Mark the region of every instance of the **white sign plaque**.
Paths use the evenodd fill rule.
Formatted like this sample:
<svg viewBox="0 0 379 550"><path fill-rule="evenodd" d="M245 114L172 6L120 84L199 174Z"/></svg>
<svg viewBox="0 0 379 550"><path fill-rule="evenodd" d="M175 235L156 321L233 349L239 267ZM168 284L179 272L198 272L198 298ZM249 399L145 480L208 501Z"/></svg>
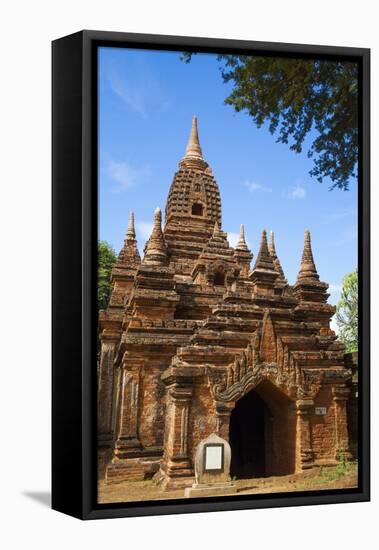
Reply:
<svg viewBox="0 0 379 550"><path fill-rule="evenodd" d="M327 408L325 407L315 407L315 414L318 415L326 415L327 412Z"/></svg>
<svg viewBox="0 0 379 550"><path fill-rule="evenodd" d="M223 445L207 445L205 448L205 459L204 470L207 471L218 470L222 470L223 466Z"/></svg>

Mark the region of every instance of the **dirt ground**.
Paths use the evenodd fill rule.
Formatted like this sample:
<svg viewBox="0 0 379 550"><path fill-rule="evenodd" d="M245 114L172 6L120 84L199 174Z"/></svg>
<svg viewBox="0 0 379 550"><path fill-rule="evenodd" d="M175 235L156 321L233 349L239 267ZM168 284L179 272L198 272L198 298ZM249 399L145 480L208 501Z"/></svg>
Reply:
<svg viewBox="0 0 379 550"><path fill-rule="evenodd" d="M257 494L319 490L352 488L357 487L357 464L348 464L331 467L313 469L297 474L285 476L258 478L234 480L237 487L237 494ZM99 503L110 503L183 498L185 490L164 490L152 480L144 481L131 481L114 484L107 484L102 480L98 485Z"/></svg>

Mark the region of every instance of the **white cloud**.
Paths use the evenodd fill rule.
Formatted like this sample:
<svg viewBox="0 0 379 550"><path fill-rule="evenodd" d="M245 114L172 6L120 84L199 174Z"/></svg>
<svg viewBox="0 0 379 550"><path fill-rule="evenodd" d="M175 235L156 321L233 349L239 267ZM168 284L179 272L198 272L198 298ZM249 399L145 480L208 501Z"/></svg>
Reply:
<svg viewBox="0 0 379 550"><path fill-rule="evenodd" d="M149 167L145 166L140 168L136 168L125 162L116 162L110 159L107 163L107 170L110 177L114 182L118 184L118 188L116 190L126 189L138 183L142 180L149 176L151 172Z"/></svg>
<svg viewBox="0 0 379 550"><path fill-rule="evenodd" d="M148 119L153 112L165 112L171 108L171 101L155 76L154 71L147 63L139 63L138 66L130 67L128 72L120 75L115 67L108 67L107 74L107 79L111 89L125 105L129 109L139 116L144 120ZM129 79L126 75L128 74L132 75Z"/></svg>
<svg viewBox="0 0 379 550"><path fill-rule="evenodd" d="M235 248L236 244L237 245L239 238L239 233L231 232L227 232L227 238L229 243L231 247ZM245 233L245 240L248 247L250 248L249 242Z"/></svg>
<svg viewBox="0 0 379 550"><path fill-rule="evenodd" d="M336 315L334 315L331 320L330 326L331 330L333 330L336 334L337 335L339 334L339 330L336 319Z"/></svg>
<svg viewBox="0 0 379 550"><path fill-rule="evenodd" d="M329 284L329 292L335 293L338 292L338 293L341 292L342 288L342 285L340 284Z"/></svg>
<svg viewBox="0 0 379 550"><path fill-rule="evenodd" d="M137 231L140 235L145 241L150 237L153 227L153 222L148 222L139 220L135 222L135 226Z"/></svg>
<svg viewBox="0 0 379 550"><path fill-rule="evenodd" d="M110 86L113 92L132 110L145 119L147 118L146 97L147 90L135 87L134 85L120 78L115 72L111 72L108 76Z"/></svg>
<svg viewBox="0 0 379 550"><path fill-rule="evenodd" d="M153 222L149 222L140 220L136 220L135 224L137 236L138 248L142 259L144 255L144 250L145 244L149 238L152 232L153 228Z"/></svg>
<svg viewBox="0 0 379 550"><path fill-rule="evenodd" d="M228 231L227 236L230 246L234 248L236 246L239 239L239 233L229 232Z"/></svg>
<svg viewBox="0 0 379 550"><path fill-rule="evenodd" d="M303 188L300 184L296 184L289 192L289 197L295 199L304 199L306 196L306 191L304 187Z"/></svg>
<svg viewBox="0 0 379 550"><path fill-rule="evenodd" d="M247 179L244 183L248 188L251 192L260 192L271 193L273 188L265 186L256 182L251 181Z"/></svg>
<svg viewBox="0 0 379 550"><path fill-rule="evenodd" d="M331 283L330 285L329 283L328 291L330 294L329 300L328 300L331 304L335 305L338 303L342 289L342 284L335 284Z"/></svg>

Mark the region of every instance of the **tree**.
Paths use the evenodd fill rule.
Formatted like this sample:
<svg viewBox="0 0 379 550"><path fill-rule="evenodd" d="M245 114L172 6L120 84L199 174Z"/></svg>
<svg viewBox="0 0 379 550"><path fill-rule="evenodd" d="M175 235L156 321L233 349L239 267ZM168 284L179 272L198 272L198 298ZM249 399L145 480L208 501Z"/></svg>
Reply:
<svg viewBox="0 0 379 550"><path fill-rule="evenodd" d="M111 283L111 274L112 268L116 261L116 255L114 249L105 241L98 241L98 282L97 287L98 309L106 309L110 298L112 288Z"/></svg>
<svg viewBox="0 0 379 550"><path fill-rule="evenodd" d="M302 151L304 140L311 130L316 130L316 136L308 150L308 157L313 157L314 165L309 174L321 182L326 178L330 178L332 183L330 189L339 188L348 191L350 178L357 176L358 149L358 64L353 62L275 57L230 55L223 54L217 56L220 66L222 76L224 83L233 82L233 88L225 103L232 106L237 112L244 111L248 113L259 128L266 122L270 132L277 135L277 142L290 144L290 149L298 153ZM181 58L187 62L191 60L193 53L184 53Z"/></svg>
<svg viewBox="0 0 379 550"><path fill-rule="evenodd" d="M347 353L348 352L358 351L358 271L356 270L344 276L340 300L337 305L336 319L339 330L339 339L345 344Z"/></svg>

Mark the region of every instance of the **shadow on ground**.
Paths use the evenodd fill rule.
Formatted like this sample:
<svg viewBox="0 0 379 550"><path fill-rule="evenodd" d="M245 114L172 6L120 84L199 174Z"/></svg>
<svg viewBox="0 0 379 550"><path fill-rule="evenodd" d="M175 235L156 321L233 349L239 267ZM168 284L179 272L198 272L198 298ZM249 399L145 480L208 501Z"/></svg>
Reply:
<svg viewBox="0 0 379 550"><path fill-rule="evenodd" d="M51 493L46 491L24 491L22 494L26 497L27 497L42 505L47 507L51 507Z"/></svg>

